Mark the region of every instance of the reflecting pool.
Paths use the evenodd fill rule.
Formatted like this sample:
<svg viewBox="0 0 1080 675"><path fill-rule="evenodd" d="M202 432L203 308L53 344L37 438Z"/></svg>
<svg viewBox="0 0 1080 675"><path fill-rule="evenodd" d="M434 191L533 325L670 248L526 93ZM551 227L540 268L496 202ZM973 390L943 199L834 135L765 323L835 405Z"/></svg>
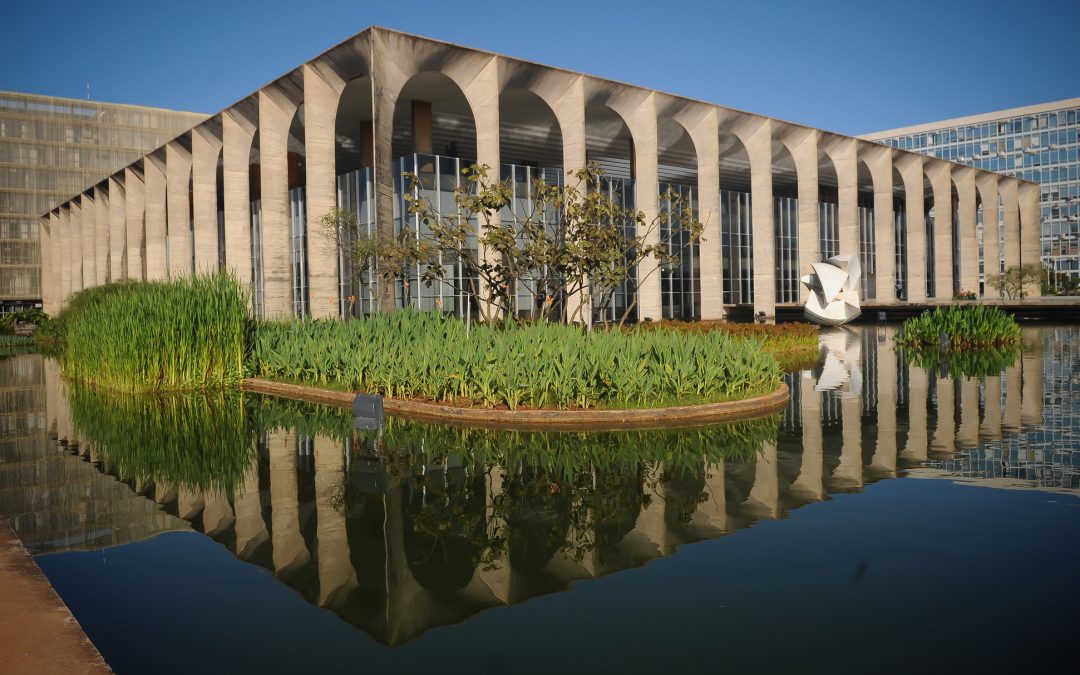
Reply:
<svg viewBox="0 0 1080 675"><path fill-rule="evenodd" d="M878 325L826 332L818 367L787 376L793 397L784 413L749 422L693 429L604 433L525 433L457 428L390 419L382 431L355 431L349 412L238 392L199 396L127 397L67 386L53 362L31 354L0 360L0 512L18 533L87 633L116 672L355 671L580 672L732 671L789 672L1033 671L1071 658L1080 593L1074 580L1080 557L1080 327L1029 327L1017 353L955 361L916 359L893 350L893 326Z"/></svg>

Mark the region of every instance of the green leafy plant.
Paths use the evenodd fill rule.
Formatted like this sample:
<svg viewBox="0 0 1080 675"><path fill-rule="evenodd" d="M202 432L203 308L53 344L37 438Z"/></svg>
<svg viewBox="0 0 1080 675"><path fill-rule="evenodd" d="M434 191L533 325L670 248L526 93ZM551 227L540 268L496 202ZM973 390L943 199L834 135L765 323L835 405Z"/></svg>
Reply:
<svg viewBox="0 0 1080 675"><path fill-rule="evenodd" d="M896 339L902 345L917 348L933 347L939 348L943 334L948 340L948 349L980 349L1005 347L1017 345L1021 338L1021 328L1014 318L999 308L985 305L940 307L908 319L903 323L902 328Z"/></svg>

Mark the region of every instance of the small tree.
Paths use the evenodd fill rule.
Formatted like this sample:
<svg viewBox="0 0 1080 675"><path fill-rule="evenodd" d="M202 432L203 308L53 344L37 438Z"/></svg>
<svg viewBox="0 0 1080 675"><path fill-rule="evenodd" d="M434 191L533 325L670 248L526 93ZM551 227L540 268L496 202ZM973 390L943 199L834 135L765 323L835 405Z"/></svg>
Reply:
<svg viewBox="0 0 1080 675"><path fill-rule="evenodd" d="M356 213L352 211L335 207L321 217L325 235L334 240L339 250L350 264L352 281L360 285L374 298L380 284L390 290L399 279L406 278L408 269L430 258L433 250L431 243L420 238L407 228L392 236L385 236L376 230L374 234L369 233L367 227L360 223ZM410 297L410 290L406 282L405 297L407 303Z"/></svg>
<svg viewBox="0 0 1080 675"><path fill-rule="evenodd" d="M488 166L474 165L463 171L466 183L455 190L456 213L442 214L425 199L406 194L410 213L418 216L431 235L432 248L465 266L472 274L461 275L465 281L449 280L460 292L478 297L481 316L487 322L500 315L512 315L517 288L527 288L533 296L543 300L531 315L548 321L575 296L582 300L571 312L559 311L561 320L588 324L595 295L601 308L608 306L616 290L624 285L634 294L644 281L662 267L678 265L682 251L699 241L703 225L694 218L690 205L677 193L666 195L673 205L669 212L648 220L642 212L624 208L600 189L604 174L595 164L573 173L576 185L553 185L542 180L533 181L531 197L515 211L510 185L490 179ZM438 261L430 261L423 276L425 283L447 282L447 270ZM670 219L669 237L661 241L660 224ZM633 274L651 260L656 263L642 275ZM620 326L626 320L634 306L632 302L619 319ZM414 176L409 178L415 186L419 180ZM470 281L473 273L480 284Z"/></svg>
<svg viewBox="0 0 1080 675"><path fill-rule="evenodd" d="M1039 264L1032 263L1007 268L1003 274L988 274L985 280L986 284L1002 293L1007 299L1022 299L1028 295L1027 289L1031 286L1039 286L1043 277L1043 267Z"/></svg>

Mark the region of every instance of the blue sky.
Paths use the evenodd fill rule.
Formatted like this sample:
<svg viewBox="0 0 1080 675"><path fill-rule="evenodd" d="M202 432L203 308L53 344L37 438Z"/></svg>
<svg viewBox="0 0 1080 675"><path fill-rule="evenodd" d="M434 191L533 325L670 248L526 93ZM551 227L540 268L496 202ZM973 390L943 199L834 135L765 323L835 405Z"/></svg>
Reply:
<svg viewBox="0 0 1080 675"><path fill-rule="evenodd" d="M649 87L840 132L855 134L1009 107L1080 96L1080 57L1076 40L1080 3L1074 0L1007 2L904 1L816 2L745 0L738 2L561 2L554 0L451 1L393 0L264 0L260 2L84 2L15 0L5 8L0 47L0 89L85 98L87 80L94 99L214 113L334 44L374 24Z"/></svg>

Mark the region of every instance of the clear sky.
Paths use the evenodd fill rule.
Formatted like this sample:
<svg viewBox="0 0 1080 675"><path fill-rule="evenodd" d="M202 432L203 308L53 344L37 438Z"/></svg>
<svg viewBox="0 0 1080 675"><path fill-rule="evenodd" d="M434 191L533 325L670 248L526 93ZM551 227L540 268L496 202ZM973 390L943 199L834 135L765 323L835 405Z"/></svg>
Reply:
<svg viewBox="0 0 1080 675"><path fill-rule="evenodd" d="M88 81L93 99L214 113L349 36L374 24L632 83L839 132L855 134L998 109L1080 96L1080 0L1014 2L937 0L786 1L743 0L739 2L558 0L296 0L159 2L154 0L101 2L12 0L0 14L0 89L84 98Z"/></svg>

